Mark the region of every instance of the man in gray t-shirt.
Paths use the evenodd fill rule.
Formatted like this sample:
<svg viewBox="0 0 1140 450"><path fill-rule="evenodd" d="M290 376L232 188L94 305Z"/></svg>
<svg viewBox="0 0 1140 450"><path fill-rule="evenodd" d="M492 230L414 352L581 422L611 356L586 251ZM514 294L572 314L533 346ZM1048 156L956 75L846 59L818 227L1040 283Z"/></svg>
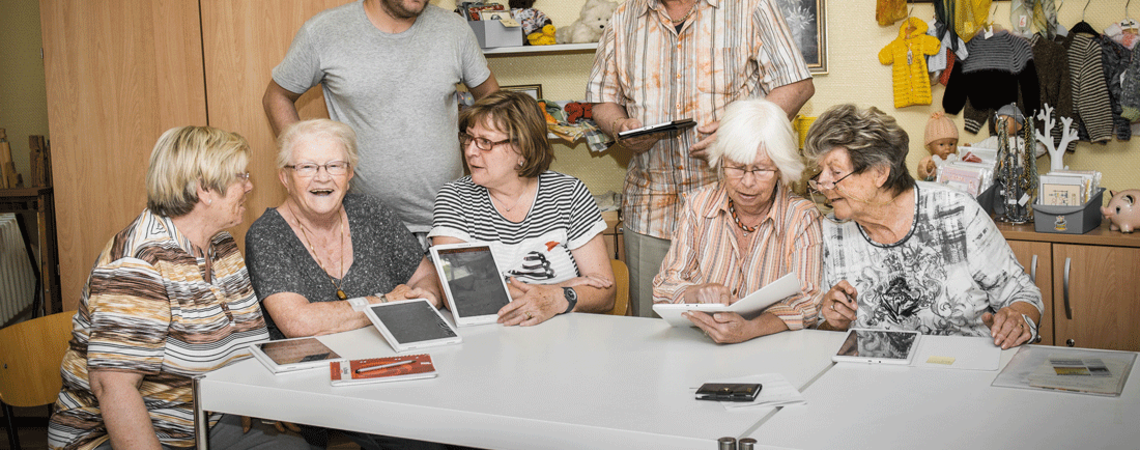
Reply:
<svg viewBox="0 0 1140 450"><path fill-rule="evenodd" d="M446 183L462 176L462 154L458 143L456 83L464 83L477 99L499 89L474 35L461 16L419 0L361 0L321 12L306 22L296 35L284 60L275 69L262 101L275 135L299 118L294 102L308 89L321 84L330 118L350 125L358 135L360 159L352 189L378 197L397 214L410 230L420 235L431 229L433 201L438 190ZM312 161L321 165L328 161Z"/></svg>

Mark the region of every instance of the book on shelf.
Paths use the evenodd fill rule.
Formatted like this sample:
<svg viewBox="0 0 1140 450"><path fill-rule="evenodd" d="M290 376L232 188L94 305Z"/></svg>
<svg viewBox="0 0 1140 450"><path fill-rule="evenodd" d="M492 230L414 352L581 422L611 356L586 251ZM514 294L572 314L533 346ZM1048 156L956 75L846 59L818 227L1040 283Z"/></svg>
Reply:
<svg viewBox="0 0 1140 450"><path fill-rule="evenodd" d="M402 381L437 377L437 372L429 354L425 354L410 355L376 358L334 361L330 363L331 386L346 386L396 381Z"/></svg>

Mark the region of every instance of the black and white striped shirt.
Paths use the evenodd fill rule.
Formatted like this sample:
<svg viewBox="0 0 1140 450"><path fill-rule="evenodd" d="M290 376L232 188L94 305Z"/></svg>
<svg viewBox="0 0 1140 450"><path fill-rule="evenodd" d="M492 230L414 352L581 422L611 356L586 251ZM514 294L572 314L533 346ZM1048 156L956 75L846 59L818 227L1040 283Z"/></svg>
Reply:
<svg viewBox="0 0 1140 450"><path fill-rule="evenodd" d="M509 221L499 213L491 202L487 189L473 183L470 176L449 183L437 194L434 207L433 224L429 237L446 236L469 242L489 243L503 277L515 277L524 282L539 284L558 283L578 276L579 272L571 252L587 243L606 228L595 201L584 184L574 177L547 170L538 177L537 194L525 218L517 223Z"/></svg>

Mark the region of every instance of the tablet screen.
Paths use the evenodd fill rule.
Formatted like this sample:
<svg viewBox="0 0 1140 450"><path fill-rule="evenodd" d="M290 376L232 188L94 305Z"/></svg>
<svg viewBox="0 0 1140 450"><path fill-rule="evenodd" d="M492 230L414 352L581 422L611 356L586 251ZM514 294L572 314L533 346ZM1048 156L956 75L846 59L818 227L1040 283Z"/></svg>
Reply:
<svg viewBox="0 0 1140 450"><path fill-rule="evenodd" d="M480 245L462 248L441 248L436 251L439 261L439 267L446 280L446 286L457 311L454 312L460 317L468 317L490 315L496 315L500 309L511 301L501 277L489 246Z"/></svg>
<svg viewBox="0 0 1140 450"><path fill-rule="evenodd" d="M369 307L374 315L382 322L395 340L401 344L406 344L457 337L456 333L452 329L427 301L400 301L402 302L375 304Z"/></svg>
<svg viewBox="0 0 1140 450"><path fill-rule="evenodd" d="M258 344L261 351L275 363L279 365L286 365L307 362L337 359L341 357L315 338L300 338L265 342Z"/></svg>
<svg viewBox="0 0 1140 450"><path fill-rule="evenodd" d="M896 360L903 361L908 360L917 338L918 334L913 332L855 329L850 331L845 342L841 346L837 356L856 357L868 359Z"/></svg>

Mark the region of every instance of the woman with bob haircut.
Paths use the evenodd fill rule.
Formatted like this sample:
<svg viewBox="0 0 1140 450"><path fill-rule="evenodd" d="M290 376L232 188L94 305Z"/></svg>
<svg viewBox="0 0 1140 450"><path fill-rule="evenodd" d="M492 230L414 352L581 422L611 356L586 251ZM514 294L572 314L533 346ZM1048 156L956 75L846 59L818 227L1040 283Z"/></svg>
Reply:
<svg viewBox="0 0 1140 450"><path fill-rule="evenodd" d="M459 115L460 142L471 174L448 184L438 193L434 209L433 228L429 234L434 245L463 242L489 243L503 276L508 278L513 301L500 310L498 322L505 325L536 325L557 315L573 311L602 312L612 309L614 299L613 274L601 234L606 227L593 198L583 183L577 178L548 170L554 157L546 136L547 130L543 112L534 99L520 92L500 91L481 99Z"/></svg>
<svg viewBox="0 0 1140 450"><path fill-rule="evenodd" d="M1003 349L1035 341L1043 309L1041 295L988 215L970 195L934 183L916 182L905 167L910 138L892 117L873 107L864 109L848 104L830 108L813 123L806 139L804 153L815 160L822 172L810 182L812 188L824 195L834 210L824 225L824 286L831 286L820 301L826 328L845 330L849 327L910 330L939 335L987 336Z"/></svg>
<svg viewBox="0 0 1140 450"><path fill-rule="evenodd" d="M734 343L787 330L797 330L814 324L817 316L816 300L821 276L821 241L819 215L812 203L794 194L789 186L800 178L805 166L797 152L797 140L785 112L778 105L763 99L750 99L735 102L727 106L714 146L709 149L709 164L718 170L719 182L687 196L670 249L654 282L654 303L732 303L789 273L795 273L802 287L799 293L772 306L756 317L746 319L737 313L684 313L687 317L717 343Z"/></svg>
<svg viewBox="0 0 1140 450"><path fill-rule="evenodd" d="M245 199L253 187L246 168L252 152L242 136L210 127L179 127L164 132L153 149L146 178L147 207L129 226L114 236L100 253L83 290L75 317L70 347L62 362L63 385L50 422L48 438L50 448L108 449L113 448L148 449L194 446L192 378L249 357L248 345L268 339L268 333L242 257L232 236L224 230L242 223ZM213 414L210 418L209 445L218 448L250 449L254 448L301 449L308 447L300 437L281 433L258 422L252 432L243 432L239 416Z"/></svg>

